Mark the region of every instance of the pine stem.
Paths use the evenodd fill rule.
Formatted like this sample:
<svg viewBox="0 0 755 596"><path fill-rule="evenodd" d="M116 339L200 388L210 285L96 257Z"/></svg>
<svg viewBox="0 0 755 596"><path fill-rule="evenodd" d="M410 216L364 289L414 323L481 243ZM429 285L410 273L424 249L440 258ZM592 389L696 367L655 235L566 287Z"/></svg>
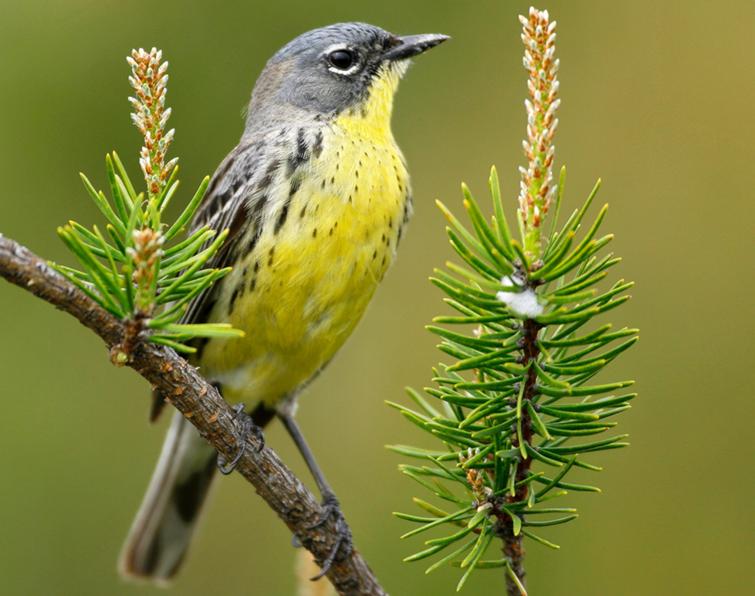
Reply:
<svg viewBox="0 0 755 596"><path fill-rule="evenodd" d="M522 38L525 48L524 65L529 75L527 84L529 96L525 103L527 114L527 138L522 142L528 166L519 168L521 175L518 216L523 236L524 251L533 268L541 267L542 242L541 227L557 188L553 180L552 169L555 148L553 140L558 121L555 115L561 101L557 98L559 85L557 78L559 63L555 57L556 21L550 21L549 13L531 7L527 17L521 16ZM523 536L515 533L513 519L506 515L499 522L498 534L503 542L503 553L509 564L506 577L507 593L511 596L522 596L525 579ZM530 471L532 460L524 446L531 446L533 430L528 407L520 407L517 422L519 428L511 444L521 452L515 477L516 493L505 498L510 503L527 500L530 489L526 480ZM533 365L540 355L537 338L541 325L531 319L524 319L521 330L521 362L527 369L522 396L523 402L532 401L536 393L537 373ZM532 271L524 270L522 276L526 281L524 291L534 291L529 275Z"/></svg>
<svg viewBox="0 0 755 596"><path fill-rule="evenodd" d="M508 534L504 533L503 552L504 556L510 563L510 570L506 568L506 580L507 596L524 596L520 587L510 574L513 572L519 580L522 586L526 586L524 563L524 548L521 534L518 536L513 536L513 532ZM511 526L509 525L506 530L510 530Z"/></svg>
<svg viewBox="0 0 755 596"><path fill-rule="evenodd" d="M503 553L522 586L526 585L525 577L523 535L514 533L513 520L507 515L502 525L497 532L503 543L502 547ZM522 364L526 366L536 361L540 353L537 343L538 333L542 326L532 319L527 319L522 324ZM521 481L528 477L532 461L530 457L520 459L515 480L519 485L514 495L507 496L507 502L514 502L526 500L529 495L529 488L527 483ZM521 440L528 445L532 443L533 429L528 408L521 408ZM526 375L523 396L523 400L531 401L536 394L536 388L537 376L534 367L529 367ZM507 574L506 578L507 586L507 594L515 596L522 596L521 589L513 579ZM520 447L519 436L515 435L512 443L512 447Z"/></svg>

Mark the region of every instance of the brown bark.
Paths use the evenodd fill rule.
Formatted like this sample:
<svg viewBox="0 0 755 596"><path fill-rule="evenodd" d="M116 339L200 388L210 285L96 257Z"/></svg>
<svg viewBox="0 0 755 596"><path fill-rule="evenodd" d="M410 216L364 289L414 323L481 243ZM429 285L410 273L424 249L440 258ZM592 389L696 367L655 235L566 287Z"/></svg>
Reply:
<svg viewBox="0 0 755 596"><path fill-rule="evenodd" d="M143 376L183 414L212 446L229 461L237 452L234 412L213 386L200 376L196 369L170 349L143 341L136 341L127 364ZM324 512L315 497L268 446L259 450L259 440L252 435L247 440L246 449L236 469L242 474L321 565L334 547L337 534L334 520L330 519L322 525L315 525ZM70 314L103 339L109 349L122 344L126 331L124 323L111 315L60 275L43 260L24 247L0 234L0 276ZM361 555L354 547L349 554L338 557L326 575L341 595L384 595L384 591Z"/></svg>

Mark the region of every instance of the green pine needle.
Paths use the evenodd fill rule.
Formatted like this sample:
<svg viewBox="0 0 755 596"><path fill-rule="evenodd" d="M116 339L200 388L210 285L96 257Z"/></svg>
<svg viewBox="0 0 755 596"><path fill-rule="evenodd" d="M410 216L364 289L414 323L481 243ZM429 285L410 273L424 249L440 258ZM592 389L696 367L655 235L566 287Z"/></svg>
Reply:
<svg viewBox="0 0 755 596"><path fill-rule="evenodd" d="M584 205L545 241L542 267L530 269L521 242L512 238L500 199L496 169L491 170L491 182L494 218L487 219L467 187L463 187L464 205L473 226L470 231L440 202L439 206L450 225L448 239L465 266L448 263L446 270L436 270L431 281L449 297L447 301L461 316L438 316L427 329L442 340L438 348L452 359L436 368L433 387L408 391L419 412L389 401L404 417L440 442L438 449L396 445L388 447L403 456L452 466L445 468L401 466L401 470L437 498L457 505L455 513L447 512L420 498L414 499L432 518L399 514L400 518L419 525L401 536L407 538L441 527L456 528L442 537L428 540L424 549L404 559L411 562L433 556L448 544L459 544L426 569L428 573L444 565L460 566L464 571L457 588L464 587L473 570L508 566L507 559L483 559L495 536L496 519L510 519L512 533L552 548L559 547L528 529L571 523L579 516L574 508L544 506L544 502L563 497L568 491L599 492L599 487L565 480L574 467L597 471L600 467L582 460L582 455L626 447L625 435L588 440L616 426L604 419L624 411L635 394L611 394L632 384L631 380L585 384L637 341L638 330L626 327L614 332L610 324L591 325L599 316L624 302L631 283L621 281L604 290L599 287L618 258L598 254L612 236L595 240L607 210L605 205L583 234L579 230L599 185L594 188ZM501 291L509 296L523 288L538 297L543 310L531 320L537 322L536 357L523 367L521 363L526 317L520 316L500 296ZM531 373L537 380L533 394L523 392ZM485 508L477 509L484 501L500 511L498 518ZM463 491L463 497L443 487L448 483ZM468 542L469 531L479 532L474 541ZM531 471L522 476L523 461ZM519 502L514 496L522 494L527 497ZM564 199L559 188L558 205Z"/></svg>
<svg viewBox="0 0 755 596"><path fill-rule="evenodd" d="M206 228L197 229L184 239L178 239L194 216L207 190L209 177L204 178L186 206L172 224L162 220L166 207L176 198L179 185L175 160L165 163L165 152L173 133L161 130L168 118L163 100L140 104L139 93L133 99L135 122L145 140L140 162L148 187L138 194L119 156L114 151L105 158L109 196L96 188L87 176L80 174L85 190L105 219L105 235L95 225L91 230L73 221L58 229L58 234L77 260L80 268L52 265L94 301L122 321L138 321L150 342L168 346L187 354L194 350L188 343L198 337L229 338L240 337L243 333L225 324L182 324L180 320L189 303L230 272L230 268L218 269L205 266L221 249L227 235L225 231L217 234ZM129 59L132 69L132 85L158 85L152 90L154 97L164 97L165 86L146 75L160 67L161 52L134 51ZM162 137L165 143L160 152L150 150L152 139ZM160 127L160 136L149 127Z"/></svg>

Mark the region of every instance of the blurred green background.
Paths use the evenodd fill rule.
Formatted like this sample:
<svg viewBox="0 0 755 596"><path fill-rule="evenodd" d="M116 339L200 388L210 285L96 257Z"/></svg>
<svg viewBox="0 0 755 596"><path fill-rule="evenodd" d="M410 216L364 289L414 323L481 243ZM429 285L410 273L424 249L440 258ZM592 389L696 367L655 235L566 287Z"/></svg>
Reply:
<svg viewBox="0 0 755 596"><path fill-rule="evenodd" d="M638 281L633 301L606 319L642 328L642 342L611 367L614 378L635 377L640 397L618 428L631 434L632 447L598 458L607 467L596 479L604 493L568 496L581 512L579 521L546 533L563 547L559 553L528 544L528 580L533 595L752 594L753 529L752 428L752 208L755 75L751 40L755 19L752 2L550 2L545 6L558 21L562 104L556 164L568 163L567 206L581 202L598 175L605 181L599 199L612 204L605 229L618 234L613 249L626 259L615 274ZM451 255L433 198L459 207L459 183L464 178L482 199L489 166L497 163L513 212L524 125L525 78L517 17L529 4L509 1L243 2L3 1L0 23L0 179L0 230L53 260L69 261L54 228L72 218L90 224L98 218L76 175L83 170L102 186L104 152L116 148L137 176L138 132L129 124L125 56L133 46L160 46L171 63L169 95L185 194L231 150L242 130L241 112L263 63L277 48L304 30L337 21L366 20L400 33L445 32L455 39L416 61L399 92L393 126L413 174L416 214L398 260L352 340L301 401L300 421L343 503L358 545L391 594L452 594L459 571L448 569L425 578L422 565L400 562L420 544L398 542L406 526L389 512L410 509L415 486L395 471L399 458L383 449L384 443L413 441L418 434L382 401L401 398L403 385L424 386L440 354L423 325L441 309L440 295L425 278ZM132 371L113 369L99 340L70 318L7 284L0 284L0 383L4 411L0 423L0 593L12 595L154 594L155 588L122 584L115 571L115 560L156 458L163 432L146 424L149 386ZM294 552L287 531L238 476L221 480L184 572L171 590L177 594L294 594ZM306 479L302 464L280 427L270 428L267 441ZM482 571L466 586L467 594L502 593L500 571Z"/></svg>

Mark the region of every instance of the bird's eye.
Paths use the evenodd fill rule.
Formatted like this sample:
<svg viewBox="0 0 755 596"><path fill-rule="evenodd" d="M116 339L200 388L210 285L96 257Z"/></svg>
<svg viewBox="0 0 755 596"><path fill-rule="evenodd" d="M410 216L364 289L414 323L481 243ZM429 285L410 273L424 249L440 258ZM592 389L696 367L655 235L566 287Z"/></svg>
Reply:
<svg viewBox="0 0 755 596"><path fill-rule="evenodd" d="M336 69L342 71L348 71L353 66L356 61L355 55L351 50L345 49L337 49L328 54L327 59L329 64Z"/></svg>

